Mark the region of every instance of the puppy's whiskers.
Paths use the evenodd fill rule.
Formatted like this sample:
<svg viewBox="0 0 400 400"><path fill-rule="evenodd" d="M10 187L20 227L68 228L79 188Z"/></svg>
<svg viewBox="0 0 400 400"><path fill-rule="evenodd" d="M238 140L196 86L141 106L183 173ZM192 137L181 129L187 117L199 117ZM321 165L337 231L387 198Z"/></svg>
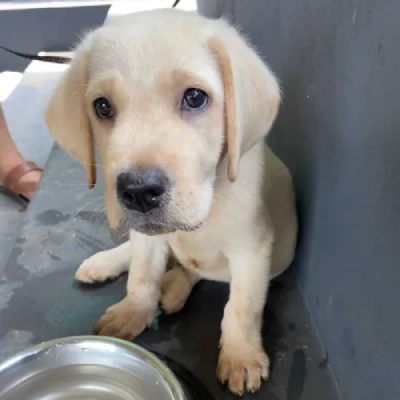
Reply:
<svg viewBox="0 0 400 400"><path fill-rule="evenodd" d="M103 197L102 195L92 199L91 199L87 202L81 207L72 215L72 219L74 219L84 210L90 206L91 206L96 202L101 202L101 204L97 204L97 206L99 206L103 205Z"/></svg>

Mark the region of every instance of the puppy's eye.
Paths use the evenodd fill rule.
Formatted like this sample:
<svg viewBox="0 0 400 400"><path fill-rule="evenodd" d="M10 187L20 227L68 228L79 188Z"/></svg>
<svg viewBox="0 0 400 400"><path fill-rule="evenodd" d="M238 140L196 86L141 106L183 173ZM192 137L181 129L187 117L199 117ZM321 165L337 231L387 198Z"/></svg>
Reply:
<svg viewBox="0 0 400 400"><path fill-rule="evenodd" d="M208 96L203 90L194 88L190 88L185 91L182 102L182 108L183 110L192 111L200 110L204 108L208 103Z"/></svg>
<svg viewBox="0 0 400 400"><path fill-rule="evenodd" d="M114 111L109 101L104 97L96 98L93 102L93 106L96 113L99 118L105 119L112 118L114 115Z"/></svg>

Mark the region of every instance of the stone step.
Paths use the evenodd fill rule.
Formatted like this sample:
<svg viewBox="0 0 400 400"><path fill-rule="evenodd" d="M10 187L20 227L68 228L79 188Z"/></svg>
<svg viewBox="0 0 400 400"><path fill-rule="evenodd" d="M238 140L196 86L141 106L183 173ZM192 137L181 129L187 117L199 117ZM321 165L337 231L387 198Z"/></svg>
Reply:
<svg viewBox="0 0 400 400"><path fill-rule="evenodd" d="M95 252L112 247L115 243L108 230L103 211L102 180L92 191L88 190L83 169L56 146L52 151L45 170L41 186L27 213L25 222L7 265L0 275L0 359L5 357L24 347L46 340L65 336L90 334L96 321L109 306L123 298L125 289L125 277L101 286L83 286L74 282L74 274L80 263ZM258 394L244 398L280 400L337 400L336 386L332 379L328 359L322 351L308 312L289 274L272 285L265 313L264 335L266 348L272 359L272 371L270 380ZM216 382L215 373L221 320L228 293L227 285L209 282L203 282L195 289L183 311L174 316L160 316L158 328L148 330L137 339L138 343L165 354L187 366L205 383L219 400L235 399Z"/></svg>

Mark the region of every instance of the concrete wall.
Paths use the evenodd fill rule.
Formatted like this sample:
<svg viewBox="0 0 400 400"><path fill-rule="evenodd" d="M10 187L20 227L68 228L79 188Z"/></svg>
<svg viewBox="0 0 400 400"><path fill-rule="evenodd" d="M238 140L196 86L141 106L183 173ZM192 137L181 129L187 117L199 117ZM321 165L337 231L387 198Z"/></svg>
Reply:
<svg viewBox="0 0 400 400"><path fill-rule="evenodd" d="M22 52L36 54L40 51L65 51L70 49L76 42L82 32L95 26L102 24L107 14L110 5L50 8L32 8L8 10L2 10L0 0L0 45ZM7 53L0 49L0 72L7 70L19 71L23 71L29 63L29 61Z"/></svg>
<svg viewBox="0 0 400 400"><path fill-rule="evenodd" d="M400 396L399 361L400 353L400 291L398 287L400 280L400 61L399 30L400 2L396 0L377 1L373 0L321 1L299 0L199 0L199 11L208 16L229 15L253 40L281 80L285 94L282 109L270 141L291 168L295 179L302 222L301 240L295 270L302 291L316 322L344 398L354 400L398 400Z"/></svg>

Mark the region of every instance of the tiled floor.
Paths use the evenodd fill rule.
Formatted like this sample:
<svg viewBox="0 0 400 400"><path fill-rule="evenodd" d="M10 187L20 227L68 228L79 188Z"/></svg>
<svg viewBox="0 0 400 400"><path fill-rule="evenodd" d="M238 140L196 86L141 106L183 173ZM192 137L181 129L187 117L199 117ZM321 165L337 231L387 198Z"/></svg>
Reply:
<svg viewBox="0 0 400 400"><path fill-rule="evenodd" d="M39 70L39 65L32 63L17 86L5 100L3 104L6 119L15 142L18 147L27 159L31 160L44 167L53 144L53 140L45 126L43 112L47 98L60 71ZM11 248L23 222L24 214L20 205L9 198L0 193L0 268L8 259ZM12 79L8 72L0 74L0 86L4 92L7 87L11 90L7 83L13 83L17 79Z"/></svg>

